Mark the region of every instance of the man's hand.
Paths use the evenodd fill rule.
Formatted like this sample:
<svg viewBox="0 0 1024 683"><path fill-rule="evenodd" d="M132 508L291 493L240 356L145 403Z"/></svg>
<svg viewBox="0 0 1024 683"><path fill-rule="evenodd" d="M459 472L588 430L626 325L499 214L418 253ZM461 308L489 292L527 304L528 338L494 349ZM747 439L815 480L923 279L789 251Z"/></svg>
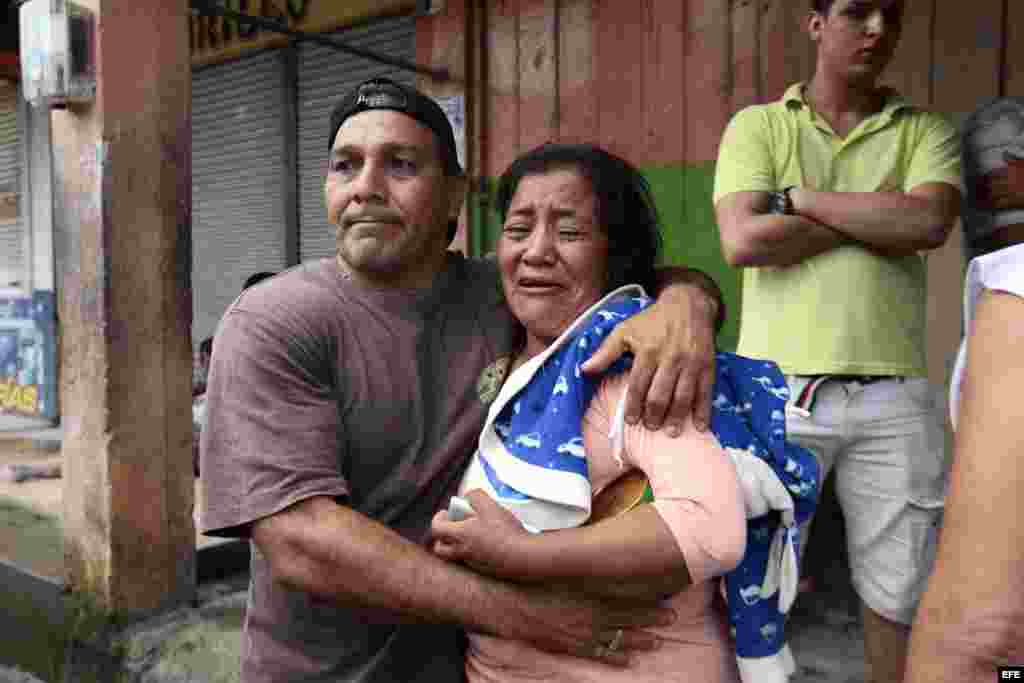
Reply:
<svg viewBox="0 0 1024 683"><path fill-rule="evenodd" d="M522 585L525 599L517 604L517 613L505 621L506 627L517 623L527 628L521 635L504 635L527 641L539 649L558 654L568 654L597 661L606 665L622 667L629 665L632 654L656 649L662 644L658 636L644 629L669 626L676 620L675 611L648 603L603 601L584 596L571 588L548 585Z"/></svg>
<svg viewBox="0 0 1024 683"><path fill-rule="evenodd" d="M625 414L627 423L636 424L642 418L649 429L659 429L667 421L668 434L676 437L681 433L684 420L692 411L695 425L701 431L706 430L710 422L712 393L715 375L715 353L714 338L718 304L699 287L692 284L679 284L666 287L652 306L616 327L590 359L580 368L587 374L601 373L625 352L631 352L634 358L627 395Z"/></svg>

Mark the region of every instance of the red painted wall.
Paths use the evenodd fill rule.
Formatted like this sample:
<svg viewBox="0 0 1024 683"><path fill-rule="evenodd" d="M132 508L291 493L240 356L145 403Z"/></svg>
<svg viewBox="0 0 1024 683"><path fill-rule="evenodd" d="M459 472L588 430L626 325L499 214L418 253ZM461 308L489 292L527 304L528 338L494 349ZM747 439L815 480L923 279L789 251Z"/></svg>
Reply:
<svg viewBox="0 0 1024 683"><path fill-rule="evenodd" d="M602 144L643 168L690 167L714 160L720 136L731 114L742 106L779 97L788 84L808 77L813 72L813 48L804 31L810 0L449 0L440 14L420 19L417 28L419 60L449 66L457 76L455 85L423 84L425 88L460 89L467 94L470 111L471 177L496 177L518 153L547 140L584 140ZM1024 94L1024 3L1017 0L916 0L908 3L901 45L884 80L918 103L934 107L959 120L986 99L1002 94ZM931 374L934 381L944 383L960 332L959 312L938 303L959 300L963 264L958 232L945 247L929 256L930 296L929 310ZM679 197L659 196L659 202L711 201L682 192ZM697 215L699 206L671 207L685 216Z"/></svg>

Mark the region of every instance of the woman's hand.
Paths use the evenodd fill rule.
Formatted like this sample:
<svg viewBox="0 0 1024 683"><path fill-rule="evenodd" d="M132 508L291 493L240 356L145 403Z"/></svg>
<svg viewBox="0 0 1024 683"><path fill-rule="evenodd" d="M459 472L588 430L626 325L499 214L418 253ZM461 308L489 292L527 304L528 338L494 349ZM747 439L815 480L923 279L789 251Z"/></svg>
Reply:
<svg viewBox="0 0 1024 683"><path fill-rule="evenodd" d="M473 509L473 515L462 521L451 521L446 510L439 511L434 517L432 522L433 550L435 554L450 561L463 562L478 572L497 577L515 579L523 577L508 576L508 568L516 563L508 560L517 552L518 541L531 535L513 514L498 504L482 490L476 489L465 495Z"/></svg>

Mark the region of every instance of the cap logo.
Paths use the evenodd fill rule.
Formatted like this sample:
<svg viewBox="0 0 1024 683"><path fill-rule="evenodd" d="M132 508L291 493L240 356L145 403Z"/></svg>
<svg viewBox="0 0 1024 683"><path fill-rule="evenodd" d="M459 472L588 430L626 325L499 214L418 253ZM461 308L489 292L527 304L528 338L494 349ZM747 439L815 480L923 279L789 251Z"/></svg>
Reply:
<svg viewBox="0 0 1024 683"><path fill-rule="evenodd" d="M378 90L375 92L369 93L361 91L357 100L356 105L372 109L375 108L385 108L406 109L407 105L407 100L403 94L388 92Z"/></svg>

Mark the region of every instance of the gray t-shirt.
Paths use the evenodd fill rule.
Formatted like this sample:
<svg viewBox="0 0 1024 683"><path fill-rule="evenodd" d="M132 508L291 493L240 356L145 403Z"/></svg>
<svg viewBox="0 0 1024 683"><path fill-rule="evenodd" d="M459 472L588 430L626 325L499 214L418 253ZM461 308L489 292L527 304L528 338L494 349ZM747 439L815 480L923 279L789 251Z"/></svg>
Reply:
<svg viewBox="0 0 1024 683"><path fill-rule="evenodd" d="M501 298L493 266L451 255L446 269L428 292L363 289L342 276L333 258L303 264L243 293L224 316L217 333L207 392L207 425L202 434L203 531L208 534L245 537L252 522L312 496L330 496L414 541L424 543L432 516L455 490L482 428L494 374L511 352L516 326ZM252 545L251 580L242 647L242 680L246 683L310 681L461 681L463 676L462 636L456 626L375 624L382 616L353 612L272 583L266 559Z"/></svg>

